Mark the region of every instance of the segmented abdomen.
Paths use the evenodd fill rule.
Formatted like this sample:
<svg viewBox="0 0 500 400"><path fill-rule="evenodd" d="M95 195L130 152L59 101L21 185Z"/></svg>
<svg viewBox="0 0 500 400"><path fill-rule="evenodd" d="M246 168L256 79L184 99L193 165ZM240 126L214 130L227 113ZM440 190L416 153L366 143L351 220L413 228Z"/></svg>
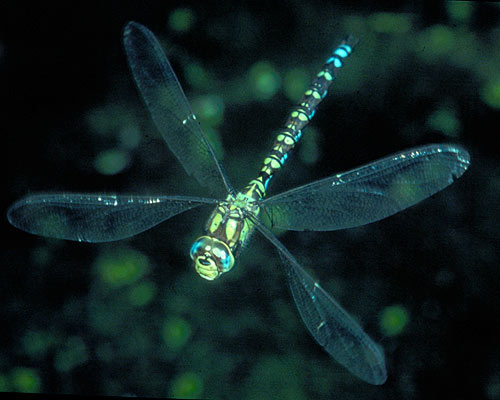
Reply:
<svg viewBox="0 0 500 400"><path fill-rule="evenodd" d="M309 87L304 94L298 105L293 108L284 126L277 135L276 139L269 154L265 159L262 167L257 178L251 181L246 187L243 192L257 200L264 197L269 183L276 172L284 165L289 153L295 146L302 134L302 129L308 124L315 114L316 108L323 99L327 95L328 89L336 77L336 71L343 66L343 60L351 54L353 48L358 41L349 35L333 52L332 55L326 62Z"/></svg>

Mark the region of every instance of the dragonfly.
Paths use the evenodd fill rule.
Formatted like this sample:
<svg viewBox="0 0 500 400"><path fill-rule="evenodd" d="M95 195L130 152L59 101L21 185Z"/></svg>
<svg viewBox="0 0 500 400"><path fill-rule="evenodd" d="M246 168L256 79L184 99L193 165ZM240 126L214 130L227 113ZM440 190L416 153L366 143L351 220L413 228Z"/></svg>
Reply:
<svg viewBox="0 0 500 400"><path fill-rule="evenodd" d="M330 231L360 226L388 217L417 203L448 186L466 171L470 163L469 153L457 144L432 144L401 151L349 171L336 174L273 196L266 196L269 184L301 137L303 130L313 117L318 105L325 97L338 72L358 42L350 35L334 49L277 134L271 150L264 160L258 175L240 191L235 190L196 118L170 64L154 34L144 26L134 21L125 26L123 40L129 66L138 88L159 132L187 173L195 178L214 197L90 194L74 193L32 194L17 201L8 209L8 219L12 225L29 233L61 239L89 242L115 241L136 235L180 213L205 205L214 207L202 235L194 243L190 251L195 270L203 279L214 280L231 270L253 232L259 232L276 248L283 266L287 282L301 318L311 335L327 353L354 375L371 384L382 385L387 378L384 352L344 309L303 267L275 235L272 228L296 231ZM267 215L269 222L263 223L262 215Z"/></svg>

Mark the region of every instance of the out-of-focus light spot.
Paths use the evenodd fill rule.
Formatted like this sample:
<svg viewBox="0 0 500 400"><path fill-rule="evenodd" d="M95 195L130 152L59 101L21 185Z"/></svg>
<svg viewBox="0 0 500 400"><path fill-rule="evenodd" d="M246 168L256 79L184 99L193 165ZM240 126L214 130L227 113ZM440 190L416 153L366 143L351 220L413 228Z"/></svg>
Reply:
<svg viewBox="0 0 500 400"><path fill-rule="evenodd" d="M12 372L11 384L13 390L18 392L35 393L39 393L41 384L40 379L38 372L34 369L30 368L18 367L20 368L15 368Z"/></svg>
<svg viewBox="0 0 500 400"><path fill-rule="evenodd" d="M406 33L412 28L411 14L384 12L379 12L371 15L369 19L371 27L375 31L380 33L399 34Z"/></svg>
<svg viewBox="0 0 500 400"><path fill-rule="evenodd" d="M149 261L145 255L135 250L125 248L121 248L99 256L96 261L96 265L102 281L110 286L119 287L133 283L139 279L146 273L149 268Z"/></svg>
<svg viewBox="0 0 500 400"><path fill-rule="evenodd" d="M113 103L109 103L91 110L86 114L86 121L91 132L96 133L102 136L114 136L121 130L127 127L135 127L136 130L139 124L137 121L136 115L124 106Z"/></svg>
<svg viewBox="0 0 500 400"><path fill-rule="evenodd" d="M319 132L315 128L311 126L307 128L307 132L303 136L302 143L299 149L299 157L304 164L310 165L316 163L320 155L320 148L318 144L319 136Z"/></svg>
<svg viewBox="0 0 500 400"><path fill-rule="evenodd" d="M54 365L55 369L61 372L67 372L80 365L84 364L88 359L88 354L87 349L85 344L81 338L77 336L69 337L63 347L57 351L55 357L54 361Z"/></svg>
<svg viewBox="0 0 500 400"><path fill-rule="evenodd" d="M164 322L161 333L164 341L169 351L176 351L183 347L187 342L191 336L191 327L188 322L181 318L170 318Z"/></svg>
<svg viewBox="0 0 500 400"><path fill-rule="evenodd" d="M304 68L293 68L286 73L284 79L283 86L285 94L290 101L297 102L298 100L303 94L307 88L310 82L311 77Z"/></svg>
<svg viewBox="0 0 500 400"><path fill-rule="evenodd" d="M117 125L121 123L120 118L116 117L123 115L123 110L118 106L111 104L97 107L89 111L86 116L86 120L92 132L96 132L100 135L106 135L114 131Z"/></svg>
<svg viewBox="0 0 500 400"><path fill-rule="evenodd" d="M493 108L498 109L500 108L500 77L486 82L486 83L481 89L481 97L484 103Z"/></svg>
<svg viewBox="0 0 500 400"><path fill-rule="evenodd" d="M401 334L406 327L409 321L409 314L403 306L397 305L393 305L385 308L381 313L379 321L380 327L383 333L388 336L393 336Z"/></svg>
<svg viewBox="0 0 500 400"><path fill-rule="evenodd" d="M87 123L92 131L94 131L101 135L107 134L110 130L114 128L114 121L110 118L108 109L103 107L104 108L97 108L92 110L87 113L86 117Z"/></svg>
<svg viewBox="0 0 500 400"><path fill-rule="evenodd" d="M457 118L455 114L453 109L447 108L442 108L437 110L428 117L427 123L430 128L441 132L445 135L451 137L458 137L460 130L460 122Z"/></svg>
<svg viewBox="0 0 500 400"><path fill-rule="evenodd" d="M224 102L222 98L218 96L214 95L206 95L195 98L191 103L192 107L195 114L201 123L204 123L212 127L218 126L223 120L224 106Z"/></svg>
<svg viewBox="0 0 500 400"><path fill-rule="evenodd" d="M130 157L128 152L120 149L110 149L99 153L94 161L94 166L96 170L100 173L104 175L114 175L121 172L126 168L130 161Z"/></svg>
<svg viewBox="0 0 500 400"><path fill-rule="evenodd" d="M184 71L184 75L187 82L194 88L204 90L210 90L212 82L212 78L201 64L194 62L190 62L185 66Z"/></svg>
<svg viewBox="0 0 500 400"><path fill-rule="evenodd" d="M187 8L178 8L172 12L169 16L168 21L168 25L173 31L180 32L186 32L190 30L194 22L194 15L192 10Z"/></svg>
<svg viewBox="0 0 500 400"><path fill-rule="evenodd" d="M133 306L139 306L137 307L143 306L149 303L154 297L156 293L156 287L153 282L146 281L140 283L134 287L130 288L129 295L128 297L130 302Z"/></svg>
<svg viewBox="0 0 500 400"><path fill-rule="evenodd" d="M411 182L412 178L410 177L406 178L404 173L401 173L394 181L389 188L388 192L391 198L398 202L409 204L414 204L418 199L422 199L422 190L416 185L402 185L398 182ZM424 167L433 168L434 164L431 167L430 163ZM429 171L432 172L432 169Z"/></svg>
<svg viewBox="0 0 500 400"><path fill-rule="evenodd" d="M135 148L139 145L141 138L141 134L140 130L138 126L134 124L129 124L121 127L119 131L119 140L123 147L130 150Z"/></svg>
<svg viewBox="0 0 500 400"><path fill-rule="evenodd" d="M43 357L52 346L56 343L56 339L50 334L46 332L28 330L22 338L22 342L23 348L26 354L31 357L35 358L39 358Z"/></svg>
<svg viewBox="0 0 500 400"><path fill-rule="evenodd" d="M433 25L420 33L417 41L418 47L417 55L418 55L427 61L431 61L443 55L450 54L455 47L456 43L455 33L449 27L442 25Z"/></svg>
<svg viewBox="0 0 500 400"><path fill-rule="evenodd" d="M202 395L203 387L203 383L199 375L191 372L187 372L177 377L172 381L169 395L174 398L197 398Z"/></svg>
<svg viewBox="0 0 500 400"><path fill-rule="evenodd" d="M475 8L474 2L468 1L447 1L445 3L447 10L449 16L451 20L458 22L468 22L470 19Z"/></svg>
<svg viewBox="0 0 500 400"><path fill-rule="evenodd" d="M267 100L273 96L279 88L280 84L280 80L279 75L271 63L264 61L260 61L251 66L248 77L250 81L250 85L256 98L260 100Z"/></svg>

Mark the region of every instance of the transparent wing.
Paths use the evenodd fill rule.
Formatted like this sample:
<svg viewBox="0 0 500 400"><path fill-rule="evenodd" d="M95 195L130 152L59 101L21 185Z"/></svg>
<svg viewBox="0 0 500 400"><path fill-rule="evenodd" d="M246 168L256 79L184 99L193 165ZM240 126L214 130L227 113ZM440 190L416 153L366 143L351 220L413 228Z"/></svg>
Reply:
<svg viewBox="0 0 500 400"><path fill-rule="evenodd" d="M144 231L180 213L204 204L216 204L217 200L200 198L179 196L140 196L61 193L57 194L39 194L28 196L17 201L9 208L7 216L10 223L17 228L33 234L61 239L91 242L104 242L118 240L132 236Z"/></svg>
<svg viewBox="0 0 500 400"><path fill-rule="evenodd" d="M352 373L361 379L371 384L380 385L386 381L387 376L383 352L348 314L300 265L274 234L255 218L251 218L257 228L277 249L284 266L290 289L301 317L304 323L315 340L337 361Z"/></svg>
<svg viewBox="0 0 500 400"><path fill-rule="evenodd" d="M461 147L443 144L410 149L400 152L347 172L335 175L263 200L262 207L269 215L274 226L282 229L322 231L343 229L362 225L383 219L417 203L443 189L464 173L470 164L469 153Z"/></svg>
<svg viewBox="0 0 500 400"><path fill-rule="evenodd" d="M124 45L129 65L137 85L157 127L170 149L178 159L188 174L194 176L200 184L206 187L214 194L222 195L232 190L221 165L216 158L212 148L203 133L200 127L171 66L154 34L145 27L135 22L129 22L124 29Z"/></svg>

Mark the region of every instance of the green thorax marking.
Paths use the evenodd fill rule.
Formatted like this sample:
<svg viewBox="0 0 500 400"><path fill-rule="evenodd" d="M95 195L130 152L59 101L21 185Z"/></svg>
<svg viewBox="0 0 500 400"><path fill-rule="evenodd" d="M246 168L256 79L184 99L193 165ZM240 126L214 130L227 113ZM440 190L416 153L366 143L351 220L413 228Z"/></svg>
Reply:
<svg viewBox="0 0 500 400"><path fill-rule="evenodd" d="M194 262L195 268L199 275L206 279L211 280L215 279L232 268L237 257L248 239L253 229L253 223L248 216L257 217L259 210L258 204L250 191L246 193L239 192L236 196L229 194L225 200L220 202L212 213L207 223L205 235L198 238L192 246L190 255Z"/></svg>
<svg viewBox="0 0 500 400"><path fill-rule="evenodd" d="M236 257L251 233L253 224L246 215L250 214L256 217L259 212L259 208L255 199L251 197L250 192L244 193L240 192L235 196L229 194L226 199L220 203L213 212L208 221L206 230L208 235L222 241L227 244L232 253Z"/></svg>

